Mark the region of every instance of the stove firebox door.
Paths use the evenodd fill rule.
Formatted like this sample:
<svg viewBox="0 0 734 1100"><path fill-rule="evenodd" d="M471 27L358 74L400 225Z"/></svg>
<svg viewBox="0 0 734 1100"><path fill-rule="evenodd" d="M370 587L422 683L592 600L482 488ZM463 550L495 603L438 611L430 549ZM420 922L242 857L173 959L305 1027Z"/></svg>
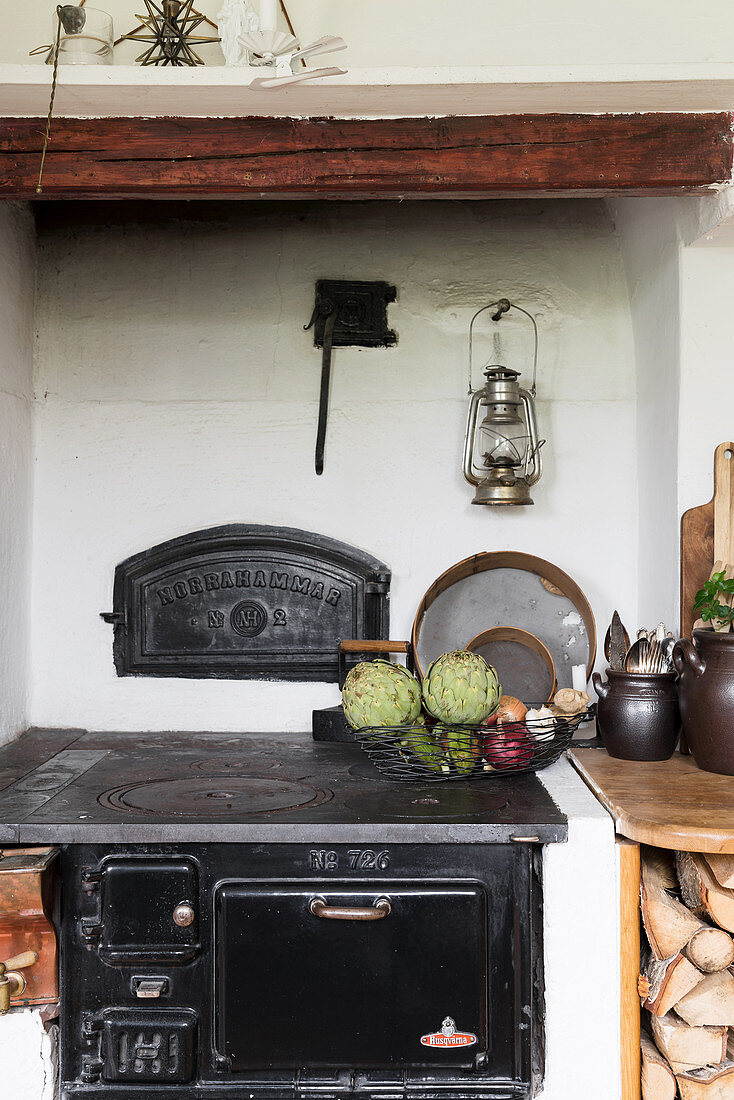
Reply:
<svg viewBox="0 0 734 1100"><path fill-rule="evenodd" d="M472 1068L487 1050L488 963L486 895L480 883L329 882L222 885L217 892L216 1043L234 1073L257 1069L435 1067Z"/></svg>
<svg viewBox="0 0 734 1100"><path fill-rule="evenodd" d="M146 858L112 857L103 862L99 875L100 904L99 953L104 962L114 965L184 963L194 958L198 950L198 879L196 866L193 861L183 858Z"/></svg>

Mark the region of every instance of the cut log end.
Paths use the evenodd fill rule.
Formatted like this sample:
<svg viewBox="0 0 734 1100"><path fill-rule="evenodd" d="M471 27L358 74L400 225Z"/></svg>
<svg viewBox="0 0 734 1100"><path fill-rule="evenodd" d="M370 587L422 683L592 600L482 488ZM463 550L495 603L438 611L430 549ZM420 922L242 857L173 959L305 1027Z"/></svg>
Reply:
<svg viewBox="0 0 734 1100"><path fill-rule="evenodd" d="M734 854L707 854L706 860L714 876L721 886L730 889L734 889Z"/></svg>
<svg viewBox="0 0 734 1100"><path fill-rule="evenodd" d="M690 1026L674 1013L670 1012L664 1017L650 1016L650 1022L653 1036L658 1047L675 1071L687 1072L690 1070L718 1064L726 1058L727 1050L727 1028L723 1026Z"/></svg>
<svg viewBox="0 0 734 1100"><path fill-rule="evenodd" d="M727 1060L717 1066L681 1072L676 1075L681 1100L732 1100L734 1096L734 1061Z"/></svg>
<svg viewBox="0 0 734 1100"><path fill-rule="evenodd" d="M676 1081L672 1070L667 1061L647 1035L643 1034L641 1038L641 1092L642 1100L674 1100L676 1093Z"/></svg>
<svg viewBox="0 0 734 1100"><path fill-rule="evenodd" d="M656 1016L664 1015L704 980L704 974L694 966L680 953L666 960L658 961L651 952L645 961L638 988L648 987L643 1006Z"/></svg>
<svg viewBox="0 0 734 1100"><path fill-rule="evenodd" d="M718 926L730 932L734 932L734 890L728 889L720 884L712 872L704 856L696 853L678 852L676 856L676 866L683 902L695 915L708 917Z"/></svg>
<svg viewBox="0 0 734 1100"><path fill-rule="evenodd" d="M668 892L671 888L670 865L659 858L659 854L647 848L641 856L641 907L644 926L652 950L657 959L662 961L678 954L696 934L706 928L705 924L677 899Z"/></svg>
<svg viewBox="0 0 734 1100"><path fill-rule="evenodd" d="M734 1026L734 979L729 970L707 975L675 1004L675 1011L685 1022L692 1026Z"/></svg>
<svg viewBox="0 0 734 1100"><path fill-rule="evenodd" d="M725 969L734 963L734 939L722 929L711 927L704 927L695 933L684 949L684 954L695 967L707 973L717 972Z"/></svg>

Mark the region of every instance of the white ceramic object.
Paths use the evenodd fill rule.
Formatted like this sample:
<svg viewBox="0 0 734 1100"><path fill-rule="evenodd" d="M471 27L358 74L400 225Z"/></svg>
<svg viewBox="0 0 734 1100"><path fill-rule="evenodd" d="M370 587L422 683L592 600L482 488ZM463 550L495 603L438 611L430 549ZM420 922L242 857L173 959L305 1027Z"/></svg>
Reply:
<svg viewBox="0 0 734 1100"><path fill-rule="evenodd" d="M216 20L226 65L244 67L250 64L249 50L239 41L241 36L258 30L258 15L249 0L222 0L222 7L217 16Z"/></svg>

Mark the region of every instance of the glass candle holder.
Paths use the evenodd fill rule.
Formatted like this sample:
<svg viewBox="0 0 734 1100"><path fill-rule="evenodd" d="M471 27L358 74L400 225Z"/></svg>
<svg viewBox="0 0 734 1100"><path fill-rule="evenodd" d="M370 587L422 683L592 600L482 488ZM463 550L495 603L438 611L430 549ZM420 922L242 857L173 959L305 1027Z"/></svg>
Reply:
<svg viewBox="0 0 734 1100"><path fill-rule="evenodd" d="M112 64L114 37L112 16L101 10L85 6L82 8L85 18L83 29L76 33L67 33L62 24L59 42L58 64L85 65L97 65ZM57 18L54 14L52 42L56 42ZM53 48L47 61L53 64Z"/></svg>

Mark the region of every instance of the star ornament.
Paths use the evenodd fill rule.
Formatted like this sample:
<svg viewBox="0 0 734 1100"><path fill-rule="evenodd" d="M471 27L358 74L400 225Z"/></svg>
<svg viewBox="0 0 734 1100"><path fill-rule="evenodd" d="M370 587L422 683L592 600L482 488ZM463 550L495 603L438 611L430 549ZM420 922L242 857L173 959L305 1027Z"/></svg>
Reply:
<svg viewBox="0 0 734 1100"><path fill-rule="evenodd" d="M139 26L119 39L150 43L149 47L137 58L135 62L146 65L197 66L205 63L192 47L200 45L219 42L219 36L205 36L194 34L203 22L216 28L215 24L193 7L193 0L161 0L160 5L153 0L144 0L148 15L135 15L140 21Z"/></svg>

